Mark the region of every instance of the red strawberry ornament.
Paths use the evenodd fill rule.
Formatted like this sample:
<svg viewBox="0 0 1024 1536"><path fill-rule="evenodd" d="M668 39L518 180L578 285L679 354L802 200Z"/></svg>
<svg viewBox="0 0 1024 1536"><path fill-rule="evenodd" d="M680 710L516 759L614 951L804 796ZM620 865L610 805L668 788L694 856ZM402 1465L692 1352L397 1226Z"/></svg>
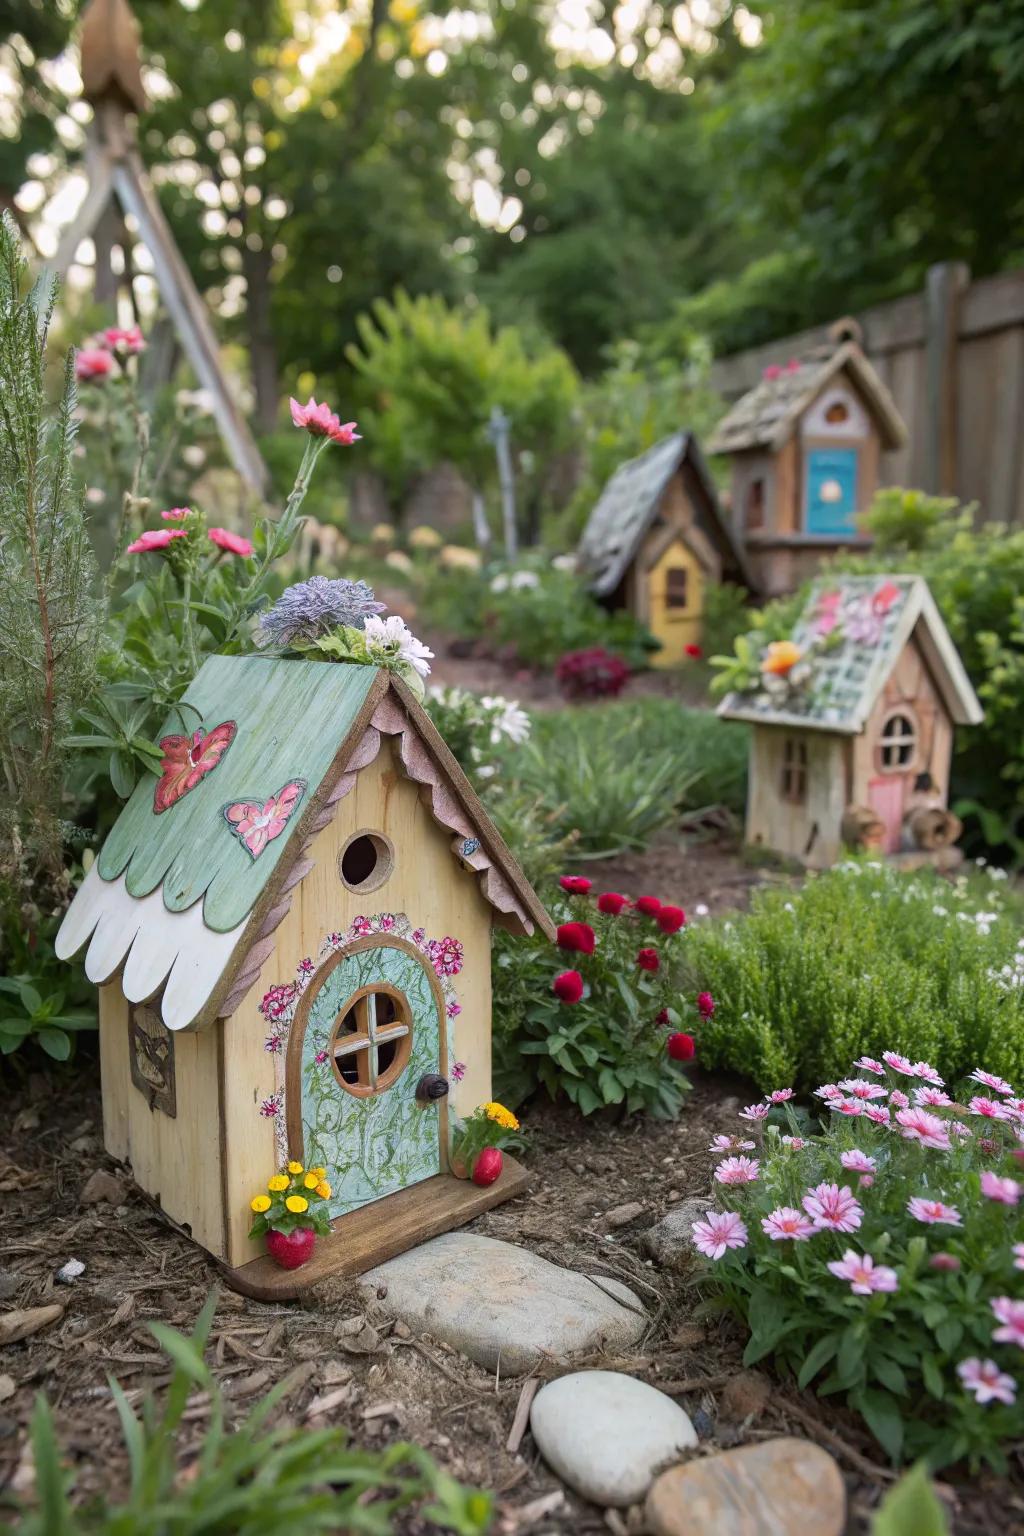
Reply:
<svg viewBox="0 0 1024 1536"><path fill-rule="evenodd" d="M472 1182L481 1187L486 1187L494 1183L501 1175L503 1164L502 1154L499 1148L487 1147L482 1150L475 1161L472 1172Z"/></svg>
<svg viewBox="0 0 1024 1536"><path fill-rule="evenodd" d="M314 1229L307 1227L300 1227L289 1233L271 1230L266 1233L267 1251L278 1265L286 1269L296 1269L308 1262L312 1255L316 1237Z"/></svg>

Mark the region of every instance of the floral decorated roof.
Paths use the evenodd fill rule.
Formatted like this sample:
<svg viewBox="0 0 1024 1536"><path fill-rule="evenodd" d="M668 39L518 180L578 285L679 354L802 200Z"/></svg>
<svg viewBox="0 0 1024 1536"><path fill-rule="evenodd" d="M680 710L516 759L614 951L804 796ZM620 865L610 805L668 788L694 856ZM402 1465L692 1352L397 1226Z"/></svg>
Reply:
<svg viewBox="0 0 1024 1536"><path fill-rule="evenodd" d="M844 734L861 732L897 660L912 637L918 643L953 722L972 725L982 720L981 706L925 581L919 577L896 575L842 576L816 583L790 638L765 645L749 687L729 693L717 710L724 717L768 724L793 725Z"/></svg>
<svg viewBox="0 0 1024 1536"><path fill-rule="evenodd" d="M59 957L68 958L89 941L85 970L93 982L107 981L123 967L121 985L129 1002L147 1001L162 988L162 1019L172 1030L191 1024L212 1000L229 1013L238 1004L273 948L273 933L290 905L291 893L312 866L303 856L388 734L397 738L403 770L424 787L433 818L452 835L453 852L478 879L484 897L515 927L553 932L549 917L414 695L389 672L376 666L284 659L216 656L209 658L183 698L184 719L169 717L160 738L162 773L141 779L69 908L55 942Z"/></svg>

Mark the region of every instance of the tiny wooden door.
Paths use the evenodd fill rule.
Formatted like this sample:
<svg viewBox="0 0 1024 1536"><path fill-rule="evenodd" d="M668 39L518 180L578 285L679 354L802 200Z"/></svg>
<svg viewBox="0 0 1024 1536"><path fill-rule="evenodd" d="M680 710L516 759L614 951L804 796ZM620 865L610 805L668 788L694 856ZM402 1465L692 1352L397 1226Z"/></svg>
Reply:
<svg viewBox="0 0 1024 1536"><path fill-rule="evenodd" d="M856 448L813 448L807 452L805 492L805 529L807 533L828 537L854 534L856 529L858 452Z"/></svg>
<svg viewBox="0 0 1024 1536"><path fill-rule="evenodd" d="M301 1156L307 1167L325 1166L332 1189L330 1216L336 1217L441 1172L443 1135L447 1132L444 1101L424 1103L416 1098L417 1084L426 1073L446 1075L442 995L427 961L411 944L382 935L365 939L331 957L311 984L301 1043ZM289 1145L298 1152L291 1119Z"/></svg>
<svg viewBox="0 0 1024 1536"><path fill-rule="evenodd" d="M649 584L649 628L662 647L651 659L654 666L673 666L685 660L685 645L699 643L701 636L704 573L698 559L681 540L674 541L649 570L646 578Z"/></svg>
<svg viewBox="0 0 1024 1536"><path fill-rule="evenodd" d="M896 852L900 847L904 809L904 793L906 776L902 774L889 774L869 780L868 791L869 804L876 812L885 825L884 852Z"/></svg>

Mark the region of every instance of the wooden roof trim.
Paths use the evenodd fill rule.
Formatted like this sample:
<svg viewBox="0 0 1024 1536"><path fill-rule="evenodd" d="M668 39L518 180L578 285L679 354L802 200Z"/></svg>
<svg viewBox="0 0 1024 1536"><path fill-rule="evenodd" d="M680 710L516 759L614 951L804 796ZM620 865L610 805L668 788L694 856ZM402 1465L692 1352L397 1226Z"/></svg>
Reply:
<svg viewBox="0 0 1024 1536"><path fill-rule="evenodd" d="M126 110L141 114L149 103L141 75L140 52L140 28L127 0L90 0L83 11L80 44L80 67L83 99L95 104L111 99L118 101Z"/></svg>

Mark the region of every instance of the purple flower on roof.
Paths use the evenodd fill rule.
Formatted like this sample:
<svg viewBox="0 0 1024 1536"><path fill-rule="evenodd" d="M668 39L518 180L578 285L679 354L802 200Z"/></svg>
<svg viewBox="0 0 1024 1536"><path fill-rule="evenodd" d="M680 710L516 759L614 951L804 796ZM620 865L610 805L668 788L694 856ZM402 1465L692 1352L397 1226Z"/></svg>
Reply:
<svg viewBox="0 0 1024 1536"><path fill-rule="evenodd" d="M286 589L271 608L260 618L257 640L261 646L288 646L298 639L313 640L341 626L363 629L367 617L383 612L386 605L377 602L371 588L365 582L317 575Z"/></svg>

